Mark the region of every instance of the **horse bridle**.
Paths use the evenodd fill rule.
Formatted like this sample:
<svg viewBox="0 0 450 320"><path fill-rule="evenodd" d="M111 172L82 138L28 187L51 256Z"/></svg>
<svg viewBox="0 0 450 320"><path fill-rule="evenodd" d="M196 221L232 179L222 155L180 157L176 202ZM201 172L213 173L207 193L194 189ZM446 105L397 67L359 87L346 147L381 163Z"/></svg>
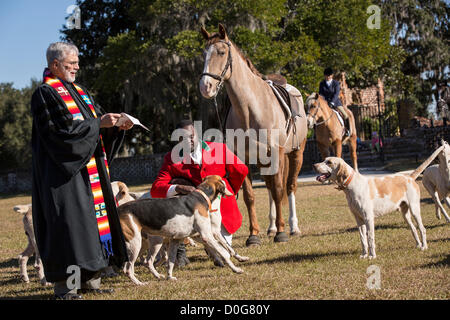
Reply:
<svg viewBox="0 0 450 320"><path fill-rule="evenodd" d="M217 41L220 42L224 43L228 46L228 50L227 61L225 66L221 74L219 75L214 74L206 72L205 72L201 74L201 78L204 76L209 76L219 81L215 95L210 99L214 99L214 102L216 113L219 123L219 124L223 133L223 128L222 121L221 121L218 109L217 99L216 99L219 92L224 82L224 78L227 71L228 71L228 67L230 70L230 74L232 74L232 61L231 46L231 42L222 40Z"/></svg>
<svg viewBox="0 0 450 320"><path fill-rule="evenodd" d="M228 70L229 67L232 74L232 61L231 46L231 42L222 40L217 41L220 42L225 43L228 47L228 52L227 61L225 66L221 74L219 75L214 74L206 72L201 74L201 78L206 75L211 77L219 81L219 83L217 86L217 88L215 96L210 98L215 98L219 92L223 84L225 75Z"/></svg>
<svg viewBox="0 0 450 320"><path fill-rule="evenodd" d="M334 113L333 111L332 111L330 116L325 120L319 123L317 123L316 116L319 110L320 108L321 110L320 102L313 116L309 112L310 107L309 109L308 107L308 113L307 111L306 116L310 115L314 120L315 121L315 125L318 126L324 124L330 120Z"/></svg>

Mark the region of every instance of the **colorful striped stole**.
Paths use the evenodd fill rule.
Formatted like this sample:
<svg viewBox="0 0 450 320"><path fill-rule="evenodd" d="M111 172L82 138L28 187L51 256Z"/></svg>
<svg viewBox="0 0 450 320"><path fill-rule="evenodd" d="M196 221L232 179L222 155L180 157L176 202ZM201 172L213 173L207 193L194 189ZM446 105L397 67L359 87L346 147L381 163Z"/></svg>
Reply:
<svg viewBox="0 0 450 320"><path fill-rule="evenodd" d="M100 240L105 250L107 256L113 255L112 246L112 238L109 225L108 216L100 182L95 155L93 155L88 163L86 167L89 175L90 185L94 200L94 206L97 222L99 232ZM59 79L52 74L47 67L44 71L44 82L52 87L60 96L66 105L74 120L85 120L73 98ZM77 85L73 83L74 86L82 98L89 107L95 118L97 117L94 107L87 94ZM104 145L100 134L100 139L102 148L104 161L108 175L109 175L109 170Z"/></svg>

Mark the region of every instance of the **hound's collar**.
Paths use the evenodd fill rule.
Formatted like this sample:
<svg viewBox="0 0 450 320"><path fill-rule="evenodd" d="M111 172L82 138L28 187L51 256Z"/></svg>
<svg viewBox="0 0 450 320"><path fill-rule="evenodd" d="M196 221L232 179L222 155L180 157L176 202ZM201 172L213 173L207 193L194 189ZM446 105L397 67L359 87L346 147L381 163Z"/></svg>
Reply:
<svg viewBox="0 0 450 320"><path fill-rule="evenodd" d="M200 193L207 202L208 204L208 210L211 210L211 201L207 195L201 190L200 189L196 189L193 191Z"/></svg>
<svg viewBox="0 0 450 320"><path fill-rule="evenodd" d="M339 185L337 189L340 190L348 189L347 188L348 186L351 182L354 176L354 170L341 185Z"/></svg>

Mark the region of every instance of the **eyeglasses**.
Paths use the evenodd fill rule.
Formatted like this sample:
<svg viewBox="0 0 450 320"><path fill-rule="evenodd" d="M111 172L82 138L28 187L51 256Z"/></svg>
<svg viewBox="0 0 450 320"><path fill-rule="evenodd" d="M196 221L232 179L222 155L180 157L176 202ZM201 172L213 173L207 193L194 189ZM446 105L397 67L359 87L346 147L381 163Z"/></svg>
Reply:
<svg viewBox="0 0 450 320"><path fill-rule="evenodd" d="M72 66L79 65L79 61L74 61L68 62L57 60L64 65L64 64L68 64Z"/></svg>

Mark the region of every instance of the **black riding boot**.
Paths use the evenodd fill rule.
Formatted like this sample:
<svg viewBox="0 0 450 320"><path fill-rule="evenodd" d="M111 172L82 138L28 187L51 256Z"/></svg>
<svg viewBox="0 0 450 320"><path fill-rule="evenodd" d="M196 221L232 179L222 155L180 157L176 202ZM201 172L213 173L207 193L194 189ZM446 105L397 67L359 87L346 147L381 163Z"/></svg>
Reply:
<svg viewBox="0 0 450 320"><path fill-rule="evenodd" d="M344 120L345 132L345 136L350 136L350 127L349 120L348 118Z"/></svg>

